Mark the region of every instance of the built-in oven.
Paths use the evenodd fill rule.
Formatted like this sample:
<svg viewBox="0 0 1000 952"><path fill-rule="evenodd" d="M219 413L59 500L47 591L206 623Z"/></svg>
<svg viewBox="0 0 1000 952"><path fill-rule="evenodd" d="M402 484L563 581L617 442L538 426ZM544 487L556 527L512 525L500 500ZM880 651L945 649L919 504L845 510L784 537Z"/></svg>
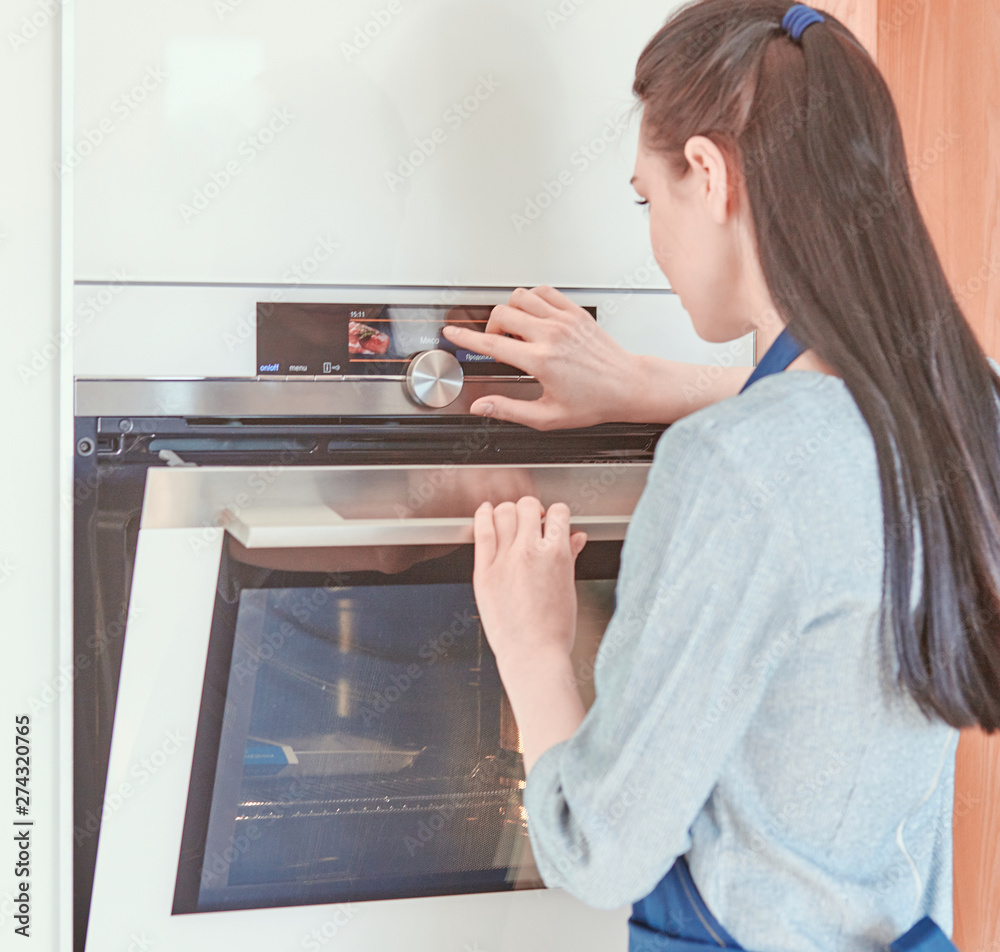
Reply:
<svg viewBox="0 0 1000 952"><path fill-rule="evenodd" d="M105 952L143 941L164 949L456 949L623 949L623 913L591 910L558 890L542 890L527 834L519 735L478 617L472 586L472 515L479 504L535 495L545 504L563 500L590 540L577 562L578 623L573 667L586 702L592 699L593 658L611 613L622 541L662 427L620 424L544 434L468 414L470 402L486 392L537 397L539 385L512 369L446 347L439 327L451 319L481 325L489 309L298 303L262 305L258 315L258 376L240 379L81 379L76 382L74 886L77 948Z"/></svg>

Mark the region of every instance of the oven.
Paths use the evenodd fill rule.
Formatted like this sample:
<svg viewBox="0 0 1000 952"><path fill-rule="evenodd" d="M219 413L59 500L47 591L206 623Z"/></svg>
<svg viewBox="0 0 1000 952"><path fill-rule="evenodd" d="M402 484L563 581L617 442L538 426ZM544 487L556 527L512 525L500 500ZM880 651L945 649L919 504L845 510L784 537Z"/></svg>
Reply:
<svg viewBox="0 0 1000 952"><path fill-rule="evenodd" d="M620 546L661 429L627 424L541 434L469 415L471 400L491 392L532 399L540 387L518 371L451 348L438 332L446 321L479 326L516 285L556 284L629 351L714 367L752 363L750 340L718 346L702 342L650 253L647 222L635 212L629 186L639 125L628 121L634 59L677 1L633 0L626 18L611 4L559 15L531 1L402 3L211 4L179 0L144 18L126 0L93 0L76 9L65 39L63 128L77 145L126 99L134 106L91 154L74 158L64 276L75 423L73 516L73 952L206 949L607 950L625 947L624 911L599 912L539 883L526 833L519 740L470 594L470 518L478 503L533 494L567 502L591 540L578 562L577 678L585 697L592 691L592 657L612 607Z"/></svg>
<svg viewBox="0 0 1000 952"><path fill-rule="evenodd" d="M590 541L577 562L578 615L574 670L586 702L592 700L593 659L612 610L621 545L662 427L623 424L541 433L468 414L477 396L499 392L530 399L541 389L521 372L448 347L439 330L448 321L482 325L490 306L314 299L257 304L255 375L229 378L77 378L75 484L74 885L76 948L104 952L148 940L155 948L205 950L236 943L245 949L623 949L625 912L593 911L559 890L544 890L533 862L522 800L524 777L518 732L480 624L472 591L472 516L479 504L535 495L545 504L564 500Z"/></svg>

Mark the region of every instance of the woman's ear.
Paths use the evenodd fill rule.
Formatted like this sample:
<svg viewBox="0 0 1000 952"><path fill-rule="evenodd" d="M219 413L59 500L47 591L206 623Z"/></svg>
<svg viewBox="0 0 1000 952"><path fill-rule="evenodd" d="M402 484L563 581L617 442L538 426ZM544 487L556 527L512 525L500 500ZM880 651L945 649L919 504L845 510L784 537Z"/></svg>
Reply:
<svg viewBox="0 0 1000 952"><path fill-rule="evenodd" d="M687 140L684 151L693 179L693 187L695 195L703 200L709 213L716 224L723 225L736 210L730 200L730 177L725 157L717 145L709 137L697 135Z"/></svg>

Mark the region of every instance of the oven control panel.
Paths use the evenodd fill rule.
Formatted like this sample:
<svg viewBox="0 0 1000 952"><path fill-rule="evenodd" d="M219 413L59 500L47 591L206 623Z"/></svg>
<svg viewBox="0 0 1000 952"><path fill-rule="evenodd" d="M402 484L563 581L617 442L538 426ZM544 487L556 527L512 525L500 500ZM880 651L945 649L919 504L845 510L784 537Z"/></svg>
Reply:
<svg viewBox="0 0 1000 952"><path fill-rule="evenodd" d="M441 334L445 324L454 324L483 331L493 308L489 305L447 306L421 305L263 302L257 304L256 327L256 369L259 376L304 377L328 376L405 377L414 357L427 351L442 351L454 357L463 376L521 377L522 371L481 354L457 348ZM596 307L587 309L596 318Z"/></svg>

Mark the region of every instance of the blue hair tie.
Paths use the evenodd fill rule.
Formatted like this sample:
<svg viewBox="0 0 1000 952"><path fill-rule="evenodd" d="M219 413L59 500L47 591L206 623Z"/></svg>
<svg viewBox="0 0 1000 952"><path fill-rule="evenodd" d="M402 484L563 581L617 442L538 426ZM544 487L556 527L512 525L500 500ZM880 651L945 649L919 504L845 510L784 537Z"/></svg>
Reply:
<svg viewBox="0 0 1000 952"><path fill-rule="evenodd" d="M803 4L795 4L787 11L782 20L781 25L792 40L798 42L806 29L813 24L825 22L825 17L810 6Z"/></svg>

